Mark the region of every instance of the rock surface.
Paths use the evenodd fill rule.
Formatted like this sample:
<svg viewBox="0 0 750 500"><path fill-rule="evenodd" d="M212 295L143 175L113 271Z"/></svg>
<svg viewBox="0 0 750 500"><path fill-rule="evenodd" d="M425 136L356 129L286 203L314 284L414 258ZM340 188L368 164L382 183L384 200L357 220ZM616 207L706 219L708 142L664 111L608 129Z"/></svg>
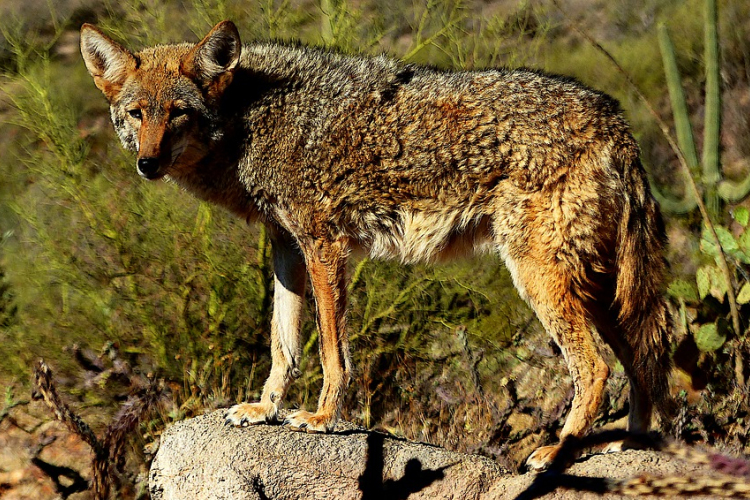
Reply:
<svg viewBox="0 0 750 500"><path fill-rule="evenodd" d="M70 500L90 500L94 497L87 489L91 474L87 466L91 463L92 454L90 448L78 436L71 434L61 422L49 420L47 409L43 407L41 402L33 401L15 409L4 419L0 419L0 499L5 500L41 500L66 498Z"/></svg>
<svg viewBox="0 0 750 500"><path fill-rule="evenodd" d="M513 475L488 458L451 452L435 446L407 441L360 429L350 424L340 423L332 434L309 434L293 432L282 426L265 425L240 428L225 425L221 410L173 425L163 435L160 448L151 466L149 486L153 500L196 498L232 499L381 499L488 499L513 498L527 490L537 476L533 474ZM711 475L697 465L688 464L656 452L633 450L615 454L592 456L573 465L567 472L578 476L623 479L643 474L693 477ZM553 499L573 499L602 498L594 493L558 489L538 498Z"/></svg>

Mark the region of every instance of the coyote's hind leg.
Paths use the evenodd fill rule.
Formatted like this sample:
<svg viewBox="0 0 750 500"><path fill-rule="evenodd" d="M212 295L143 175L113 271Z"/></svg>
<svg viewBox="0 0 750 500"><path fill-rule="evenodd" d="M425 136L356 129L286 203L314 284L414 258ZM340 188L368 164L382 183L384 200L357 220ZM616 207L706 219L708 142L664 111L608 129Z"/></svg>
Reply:
<svg viewBox="0 0 750 500"><path fill-rule="evenodd" d="M554 257L543 254L509 263L517 284L526 296L546 330L559 346L566 361L573 381L575 391L571 409L560 435L561 442L567 436L581 437L590 429L602 402L609 369L599 351L593 335L591 321L584 301L573 292L571 273ZM560 444L538 448L527 460L527 466L532 469L545 469L553 461L560 449Z"/></svg>
<svg viewBox="0 0 750 500"><path fill-rule="evenodd" d="M293 379L299 376L300 342L299 338L301 318L307 276L303 257L293 242L285 238L277 236L273 238L273 257L275 281L274 286L274 306L271 327L271 339L272 365L269 377L265 383L260 401L255 403L242 403L229 408L225 421L236 426L243 426L269 422L276 422L280 403Z"/></svg>

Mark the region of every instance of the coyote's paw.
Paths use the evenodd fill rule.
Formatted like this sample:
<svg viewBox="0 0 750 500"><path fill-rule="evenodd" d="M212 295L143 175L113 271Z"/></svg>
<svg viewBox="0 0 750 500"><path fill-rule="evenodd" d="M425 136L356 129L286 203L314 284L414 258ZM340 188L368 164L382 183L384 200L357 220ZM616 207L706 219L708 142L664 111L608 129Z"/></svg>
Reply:
<svg viewBox="0 0 750 500"><path fill-rule="evenodd" d="M277 423L277 411L275 406L271 404L255 403L242 403L229 408L225 417L225 423L240 427L265 423Z"/></svg>
<svg viewBox="0 0 750 500"><path fill-rule="evenodd" d="M645 443L638 439L626 437L625 439L606 443L595 449L593 451L600 453L614 453L626 450L638 450L643 449L648 446Z"/></svg>
<svg viewBox="0 0 750 500"><path fill-rule="evenodd" d="M336 423L332 415L328 414L315 414L302 410L300 410L288 416L283 423L288 426L293 430L298 431L302 431L310 433L326 433L332 430Z"/></svg>
<svg viewBox="0 0 750 500"><path fill-rule="evenodd" d="M598 449L596 449L593 451L605 454L612 453L617 453L627 449L631 448L626 441L618 440L603 445Z"/></svg>
<svg viewBox="0 0 750 500"><path fill-rule="evenodd" d="M529 470L538 471L542 471L547 469L558 454L560 447L558 444L553 446L546 446L536 449L529 457L526 462L526 465Z"/></svg>
<svg viewBox="0 0 750 500"><path fill-rule="evenodd" d="M557 457L561 445L557 445L540 447L531 454L527 460L526 465L529 470L540 471L546 470ZM588 452L605 454L610 453L616 453L627 449L638 448L637 443L631 443L627 440L619 440L590 447ZM573 456L567 458L571 462L580 457L580 452L576 452ZM571 464L565 464L566 466Z"/></svg>
<svg viewBox="0 0 750 500"><path fill-rule="evenodd" d="M561 448L561 443L556 445L540 447L533 452L526 461L526 465L529 470L538 471L543 471L549 468L552 462L556 460ZM561 465L568 466L580 456L580 451L576 451L566 458L566 463Z"/></svg>

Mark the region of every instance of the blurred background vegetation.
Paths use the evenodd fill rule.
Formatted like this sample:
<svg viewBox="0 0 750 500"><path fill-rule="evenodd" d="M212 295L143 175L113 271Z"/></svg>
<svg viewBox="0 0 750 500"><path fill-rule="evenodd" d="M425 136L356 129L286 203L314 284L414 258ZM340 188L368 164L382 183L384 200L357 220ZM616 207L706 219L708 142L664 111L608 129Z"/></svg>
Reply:
<svg viewBox="0 0 750 500"><path fill-rule="evenodd" d="M114 415L130 387L124 372L167 381L172 399L143 429L131 449L138 462L143 442L153 440L167 423L205 410L257 398L269 367L268 331L272 278L264 230L235 219L220 209L199 202L169 183L149 183L137 177L132 156L122 151L109 121L107 104L88 76L78 51L78 28L91 21L131 48L201 38L218 20L233 19L245 42L262 39L296 40L349 53L388 54L413 62L454 69L529 66L574 77L619 99L642 147L642 156L665 207L670 240L669 293L678 327L674 337L676 395L685 403L678 427L683 437L749 453L746 330L750 298L750 235L745 194L720 198L709 213L729 264L729 284L719 265L721 253L690 195L689 183L653 112L671 129L691 129L694 148L716 153L722 181L743 181L750 173L750 3L743 0L718 0L718 55L709 55L705 0L415 0L411 2L363 0L130 0L118 2L83 0L0 2L0 386L6 387L5 409L27 398L31 365L42 356L54 368L68 400L97 430ZM534 447L553 439L572 396L570 380L556 349L517 294L498 257L487 257L432 268L368 261L353 262L349 322L355 370L343 418L462 451L483 452L515 468ZM314 408L321 383L312 307L306 314L303 376L291 390L286 406ZM610 381L610 398L600 423L612 423L627 414L625 377L619 368ZM709 193L716 184L697 163L688 165L699 188ZM717 67L721 101L711 104L706 88L712 63ZM680 115L665 73L680 82L686 112ZM736 298L741 326L738 332L731 323L729 290ZM707 144L707 122L720 127L719 144ZM639 94L603 51L614 58L639 90ZM669 39L674 67L670 66L664 32Z"/></svg>

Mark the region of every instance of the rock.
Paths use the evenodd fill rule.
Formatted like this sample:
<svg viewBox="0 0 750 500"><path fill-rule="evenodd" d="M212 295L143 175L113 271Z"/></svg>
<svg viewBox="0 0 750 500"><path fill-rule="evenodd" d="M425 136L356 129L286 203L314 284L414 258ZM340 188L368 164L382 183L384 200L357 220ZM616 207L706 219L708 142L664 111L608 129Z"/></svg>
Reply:
<svg viewBox="0 0 750 500"><path fill-rule="evenodd" d="M347 423L340 423L332 434L310 434L295 432L279 425L265 425L237 428L225 425L222 410L175 424L164 433L159 450L151 466L149 488L153 500L201 498L244 500L280 499L381 499L482 499L513 498L526 490L537 476L533 474L513 475L488 458L451 452L436 446L408 441L361 429ZM632 450L615 454L592 456L573 465L567 473L582 476L621 479L643 474L695 476L699 467L656 452ZM539 498L570 499L602 498L596 494L559 489Z"/></svg>
<svg viewBox="0 0 750 500"><path fill-rule="evenodd" d="M71 500L88 500L94 497L89 491L84 491L91 476L89 468L92 456L90 448L78 436L71 434L62 423L55 421L44 421L47 410L41 402L33 401L28 404L13 409L11 415L0 422L0 499L5 500L52 499L67 498Z"/></svg>

